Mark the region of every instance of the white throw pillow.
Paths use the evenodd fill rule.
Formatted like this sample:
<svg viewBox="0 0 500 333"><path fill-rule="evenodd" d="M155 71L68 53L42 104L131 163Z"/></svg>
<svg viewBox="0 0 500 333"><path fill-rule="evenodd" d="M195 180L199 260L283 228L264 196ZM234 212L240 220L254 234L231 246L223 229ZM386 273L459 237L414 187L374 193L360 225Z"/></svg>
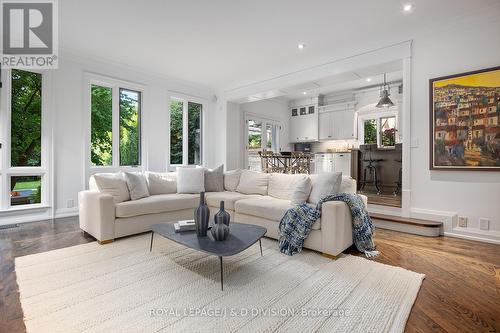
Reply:
<svg viewBox="0 0 500 333"><path fill-rule="evenodd" d="M306 178L300 180L296 185L295 189L292 195L292 204L296 205L306 203L310 195L312 187L312 182L310 178L308 177L304 177Z"/></svg>
<svg viewBox="0 0 500 333"><path fill-rule="evenodd" d="M96 185L100 193L106 193L112 195L116 204L121 202L130 200L130 196L126 181L124 179L121 173L114 174L97 174L93 175Z"/></svg>
<svg viewBox="0 0 500 333"><path fill-rule="evenodd" d="M254 194L267 195L268 187L269 174L247 170L243 170L241 174L239 183L237 187L237 192L245 194Z"/></svg>
<svg viewBox="0 0 500 333"><path fill-rule="evenodd" d="M312 189L308 201L309 203L318 204L319 200L328 195L338 193L339 191L342 179L342 172L336 172L332 173L330 172L310 176L312 183Z"/></svg>
<svg viewBox="0 0 500 333"><path fill-rule="evenodd" d="M145 175L141 173L124 172L124 176L129 192L131 200L137 200L145 197L149 197L150 195L147 184Z"/></svg>
<svg viewBox="0 0 500 333"><path fill-rule="evenodd" d="M271 173L269 178L268 195L280 199L291 200L294 193L298 184L305 179L309 176L302 174L294 174L296 175L289 174ZM307 193L306 200L309 195L309 193Z"/></svg>
<svg viewBox="0 0 500 333"><path fill-rule="evenodd" d="M168 194L172 194L177 192L177 177L175 172L162 173L152 172L146 172L146 177L149 191L150 195Z"/></svg>
<svg viewBox="0 0 500 333"><path fill-rule="evenodd" d="M204 181L204 175L206 169L202 168L177 167L177 193L190 193L194 194L206 191L205 190Z"/></svg>
<svg viewBox="0 0 500 333"><path fill-rule="evenodd" d="M240 181L240 177L243 170L237 169L235 170L228 171L224 173L224 188L226 191L230 191L235 192L237 189L238 185Z"/></svg>

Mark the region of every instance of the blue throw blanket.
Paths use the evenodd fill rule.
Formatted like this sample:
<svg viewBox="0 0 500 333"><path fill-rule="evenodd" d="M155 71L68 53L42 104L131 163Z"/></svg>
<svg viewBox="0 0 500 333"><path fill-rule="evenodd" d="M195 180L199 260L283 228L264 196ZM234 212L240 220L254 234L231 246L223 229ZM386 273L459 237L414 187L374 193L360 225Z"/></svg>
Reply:
<svg viewBox="0 0 500 333"><path fill-rule="evenodd" d="M354 194L344 193L339 193L326 196L319 201L315 208L305 204L298 205L288 210L280 222L279 229L280 236L279 241L280 251L288 255L292 255L301 251L305 240L310 232L313 224L321 215L322 203L329 201L343 201L348 205L351 211L352 219L352 234L354 243L357 249L369 258L377 256L379 252L375 250L373 239L374 226L368 213L360 196Z"/></svg>

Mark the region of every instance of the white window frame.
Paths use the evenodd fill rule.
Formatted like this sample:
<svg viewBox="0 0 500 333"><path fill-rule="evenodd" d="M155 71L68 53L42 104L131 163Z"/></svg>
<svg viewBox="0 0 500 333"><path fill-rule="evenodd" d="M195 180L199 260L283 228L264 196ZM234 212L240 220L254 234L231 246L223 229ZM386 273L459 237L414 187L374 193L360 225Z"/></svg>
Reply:
<svg viewBox="0 0 500 333"><path fill-rule="evenodd" d="M382 118L395 117L395 127L399 132L399 120L398 109L396 107L383 111L377 111L381 109L374 109L370 111L358 112L358 137L361 144L365 144L364 139L364 122L367 120L376 120L377 136L377 147L381 147L381 135L380 131L381 121ZM399 138L401 134L397 133L396 136L396 143L400 142Z"/></svg>
<svg viewBox="0 0 500 333"><path fill-rule="evenodd" d="M47 111L54 108L51 94L52 86L52 73L47 70L29 70L19 69L28 72L38 73L42 75L41 132L41 166L11 167L11 160L11 69L3 69L1 75L3 87L0 91L1 96L0 113L0 138L2 145L0 156L0 215L4 215L7 220L15 220L23 223L24 219L18 214L32 214L22 212L35 210L47 217L51 217L54 212L50 210L53 205L52 158L52 123L51 112ZM12 176L41 176L41 203L11 206L10 189ZM4 224L1 220L0 224Z"/></svg>
<svg viewBox="0 0 500 333"><path fill-rule="evenodd" d="M248 134L249 136L248 129L248 121L251 120L261 122L262 126L261 139L261 150L267 150L267 135L262 134L267 132L267 126L268 124L277 126L279 132L276 136L277 141L276 144L277 149L279 152L281 145L281 137L282 125L280 121L272 119L265 118L261 116L250 113L245 113L244 122L243 127L244 125L244 138L243 142L244 148L244 166L247 170L249 166L248 161Z"/></svg>
<svg viewBox="0 0 500 333"><path fill-rule="evenodd" d="M177 93L168 93L168 138L167 171L175 171L177 167L184 166L189 166L194 167L197 165L190 165L188 162L188 120L188 104L189 102L203 105L202 106L201 125L201 166L206 166L206 128L207 106L207 101L201 98ZM182 164L171 164L170 159L171 141L170 143L171 117L170 118L171 110L171 103L175 101L183 103L183 130L182 137L183 143L182 160L183 158Z"/></svg>
<svg viewBox="0 0 500 333"><path fill-rule="evenodd" d="M147 160L145 152L146 142L144 134L145 102L146 86L141 84L109 77L92 73L84 73L85 94L84 107L84 128L86 133L84 142L85 182L84 187L88 189L88 178L95 173L126 171L142 171L147 170ZM91 86L94 85L112 88L112 164L108 166L93 166L91 160ZM141 93L140 104L140 117L139 121L140 143L140 160L141 164L136 166L120 166L119 146L120 134L120 130L119 117L120 113L119 104L119 89L135 91Z"/></svg>

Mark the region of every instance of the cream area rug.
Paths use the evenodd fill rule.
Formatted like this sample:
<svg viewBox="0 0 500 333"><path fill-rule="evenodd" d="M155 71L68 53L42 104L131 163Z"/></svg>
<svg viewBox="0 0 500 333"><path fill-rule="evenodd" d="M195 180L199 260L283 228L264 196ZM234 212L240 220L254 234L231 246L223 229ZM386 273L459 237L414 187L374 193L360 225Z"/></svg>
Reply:
<svg viewBox="0 0 500 333"><path fill-rule="evenodd" d="M258 243L236 256L224 258L224 292L220 288L219 258L192 250L157 236L151 254L149 250L149 235L141 235L118 240L102 247L95 242L38 254L16 258L15 266L26 327L29 333L38 332L236 332L402 332L422 282L424 275L396 267L385 265L359 257L346 255L336 260L331 260L311 251L305 251L292 257L279 253L276 240L263 239L264 256L260 256Z"/></svg>

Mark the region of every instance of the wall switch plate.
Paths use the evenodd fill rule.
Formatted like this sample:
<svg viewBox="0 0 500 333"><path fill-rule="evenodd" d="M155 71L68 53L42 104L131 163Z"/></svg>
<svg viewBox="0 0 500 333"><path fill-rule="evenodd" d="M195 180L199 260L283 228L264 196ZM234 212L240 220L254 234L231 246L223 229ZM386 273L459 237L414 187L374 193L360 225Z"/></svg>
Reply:
<svg viewBox="0 0 500 333"><path fill-rule="evenodd" d="M413 138L411 139L411 143L410 147L413 148L417 148L419 145L419 139L417 138Z"/></svg>
<svg viewBox="0 0 500 333"><path fill-rule="evenodd" d="M480 226L480 230L489 230L489 219L484 218L480 218L479 221Z"/></svg>
<svg viewBox="0 0 500 333"><path fill-rule="evenodd" d="M67 208L73 208L74 206L74 201L73 199L69 199L68 201L67 199Z"/></svg>
<svg viewBox="0 0 500 333"><path fill-rule="evenodd" d="M467 217L465 216L459 216L458 219L458 226L461 227L465 227L463 228L467 227Z"/></svg>

